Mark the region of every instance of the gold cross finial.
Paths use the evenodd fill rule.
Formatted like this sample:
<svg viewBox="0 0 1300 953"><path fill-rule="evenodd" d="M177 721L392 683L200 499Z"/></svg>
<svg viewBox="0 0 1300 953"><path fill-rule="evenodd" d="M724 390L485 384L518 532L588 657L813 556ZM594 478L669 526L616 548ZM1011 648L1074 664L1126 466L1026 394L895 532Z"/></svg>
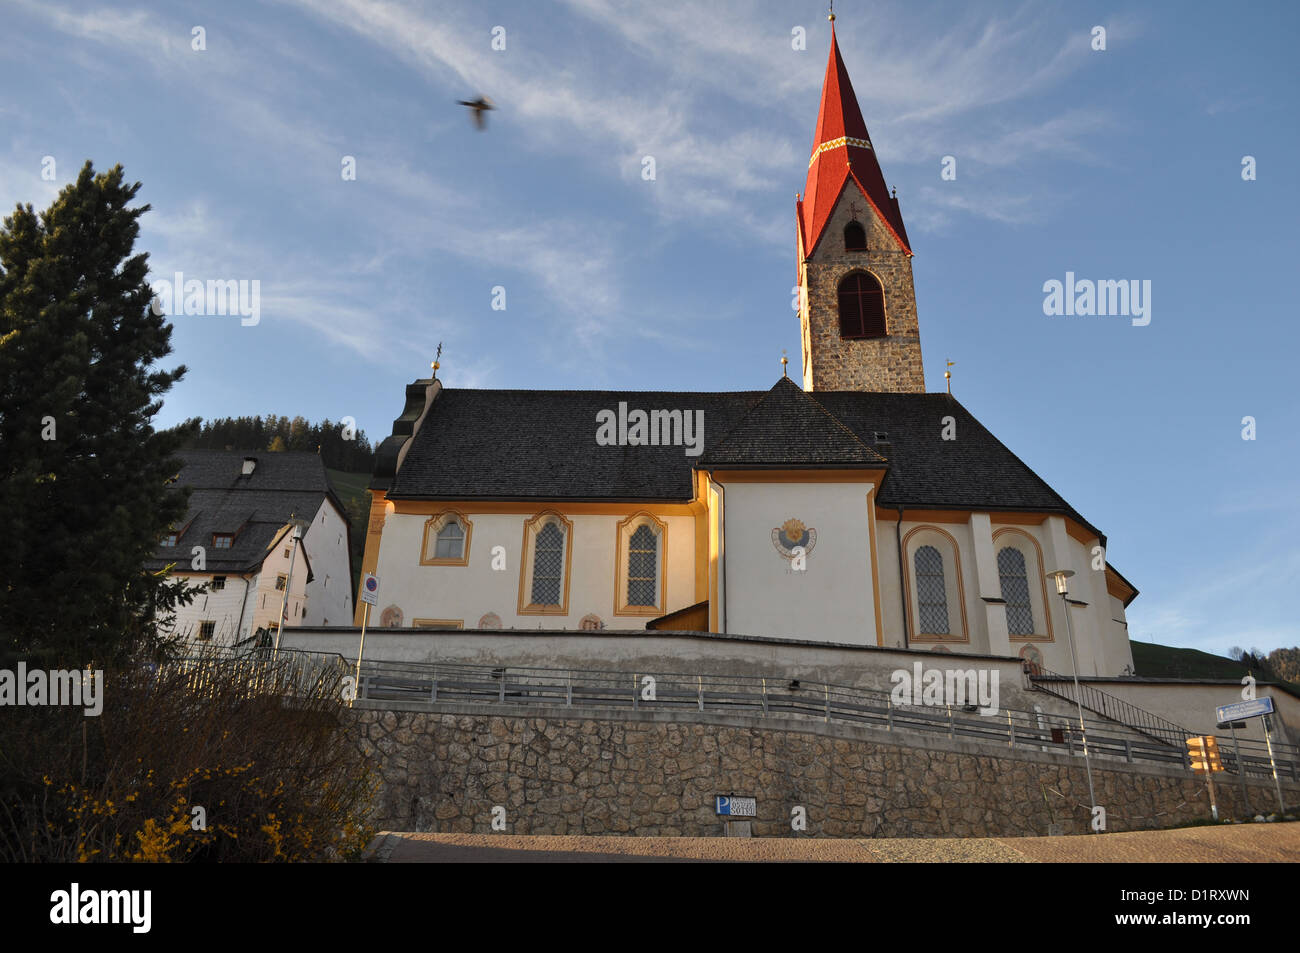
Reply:
<svg viewBox="0 0 1300 953"><path fill-rule="evenodd" d="M781 363L783 368L783 378L788 378L788 375L786 367L788 360L786 356L786 351L784 348L782 351Z"/></svg>
<svg viewBox="0 0 1300 953"><path fill-rule="evenodd" d="M436 380L436 375L440 365L440 357L442 349L442 342L438 343L435 359L431 364L431 367L433 372L432 377Z"/></svg>
<svg viewBox="0 0 1300 953"><path fill-rule="evenodd" d="M951 395L951 372L945 369L944 376L946 380L948 394ZM955 362L949 360L945 362L947 367L955 366Z"/></svg>
<svg viewBox="0 0 1300 953"><path fill-rule="evenodd" d="M831 0L829 7L829 11L828 20L834 22L836 18L833 11L833 0Z"/></svg>

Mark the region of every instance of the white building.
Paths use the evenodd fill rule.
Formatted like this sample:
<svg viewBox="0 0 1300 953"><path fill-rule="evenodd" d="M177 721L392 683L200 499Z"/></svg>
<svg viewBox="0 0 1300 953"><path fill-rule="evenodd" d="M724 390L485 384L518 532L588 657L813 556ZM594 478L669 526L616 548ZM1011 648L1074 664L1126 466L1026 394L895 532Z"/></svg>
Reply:
<svg viewBox="0 0 1300 953"><path fill-rule="evenodd" d="M285 626L350 624L352 614L350 534L344 509L333 490L318 454L190 450L178 454L185 462L176 482L191 488L189 509L182 523L161 541L150 569L172 566L171 575L186 578L199 591L192 602L178 611L174 629L191 641L231 645L247 642L260 631L275 633L283 616Z"/></svg>

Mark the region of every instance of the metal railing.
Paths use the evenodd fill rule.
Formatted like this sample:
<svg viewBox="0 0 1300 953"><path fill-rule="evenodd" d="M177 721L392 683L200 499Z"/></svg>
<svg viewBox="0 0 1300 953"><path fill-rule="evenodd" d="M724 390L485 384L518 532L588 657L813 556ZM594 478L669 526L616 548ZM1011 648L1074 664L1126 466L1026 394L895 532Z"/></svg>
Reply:
<svg viewBox="0 0 1300 953"><path fill-rule="evenodd" d="M1196 733L1084 682L1078 684L1078 694L1072 677L1038 667L1037 672L1028 672L1032 685L1074 703L1079 703L1086 709L1179 749L1184 746L1185 739L1196 735Z"/></svg>
<svg viewBox="0 0 1300 953"><path fill-rule="evenodd" d="M1082 739L1076 717L1002 708L992 715L980 715L973 705L916 706L895 704L889 692L787 678L669 673L648 673L491 666L460 663L407 663L364 661L356 700L374 702L393 701L432 705L474 703L633 710L715 712L809 719L895 731L941 734L950 738L1006 747L1034 747L1046 752L1083 756ZM1100 758L1191 767L1183 742L1190 732L1172 740L1145 737L1149 733L1136 725L1128 734L1120 720L1084 717L1089 755ZM1263 743L1240 740L1241 766L1249 777L1271 777L1271 768ZM1274 744L1279 775L1300 782L1300 747ZM1235 773L1238 769L1236 757L1226 742L1219 747L1225 766Z"/></svg>

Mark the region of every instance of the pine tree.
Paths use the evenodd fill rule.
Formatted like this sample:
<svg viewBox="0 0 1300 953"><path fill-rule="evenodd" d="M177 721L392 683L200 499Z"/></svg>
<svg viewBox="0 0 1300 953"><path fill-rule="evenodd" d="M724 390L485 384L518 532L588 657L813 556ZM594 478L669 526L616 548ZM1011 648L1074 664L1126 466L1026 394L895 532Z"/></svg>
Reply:
<svg viewBox="0 0 1300 953"><path fill-rule="evenodd" d="M183 598L180 585L142 570L164 532L186 512L185 492L167 485L180 469L174 452L188 434L184 431L154 432L150 422L161 406L160 397L186 372L183 366L167 372L153 365L171 352L169 323L152 311L146 254L133 254L139 218L150 206L129 207L141 184L125 185L120 165L97 176L90 161L40 216L21 204L0 225L0 523L6 530L0 550L0 654L69 665L110 662L140 648L157 648L156 625Z"/></svg>

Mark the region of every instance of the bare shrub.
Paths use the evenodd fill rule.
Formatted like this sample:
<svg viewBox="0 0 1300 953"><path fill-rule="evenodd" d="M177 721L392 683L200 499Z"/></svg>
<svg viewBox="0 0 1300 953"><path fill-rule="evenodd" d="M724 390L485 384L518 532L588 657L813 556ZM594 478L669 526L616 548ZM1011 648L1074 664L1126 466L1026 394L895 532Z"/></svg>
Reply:
<svg viewBox="0 0 1300 953"><path fill-rule="evenodd" d="M6 707L0 714L0 861L316 861L355 858L370 837L365 819L375 783L342 722L344 667L339 659L292 652L238 660L213 651L195 659L132 665L104 672L102 715L87 718L80 707Z"/></svg>

